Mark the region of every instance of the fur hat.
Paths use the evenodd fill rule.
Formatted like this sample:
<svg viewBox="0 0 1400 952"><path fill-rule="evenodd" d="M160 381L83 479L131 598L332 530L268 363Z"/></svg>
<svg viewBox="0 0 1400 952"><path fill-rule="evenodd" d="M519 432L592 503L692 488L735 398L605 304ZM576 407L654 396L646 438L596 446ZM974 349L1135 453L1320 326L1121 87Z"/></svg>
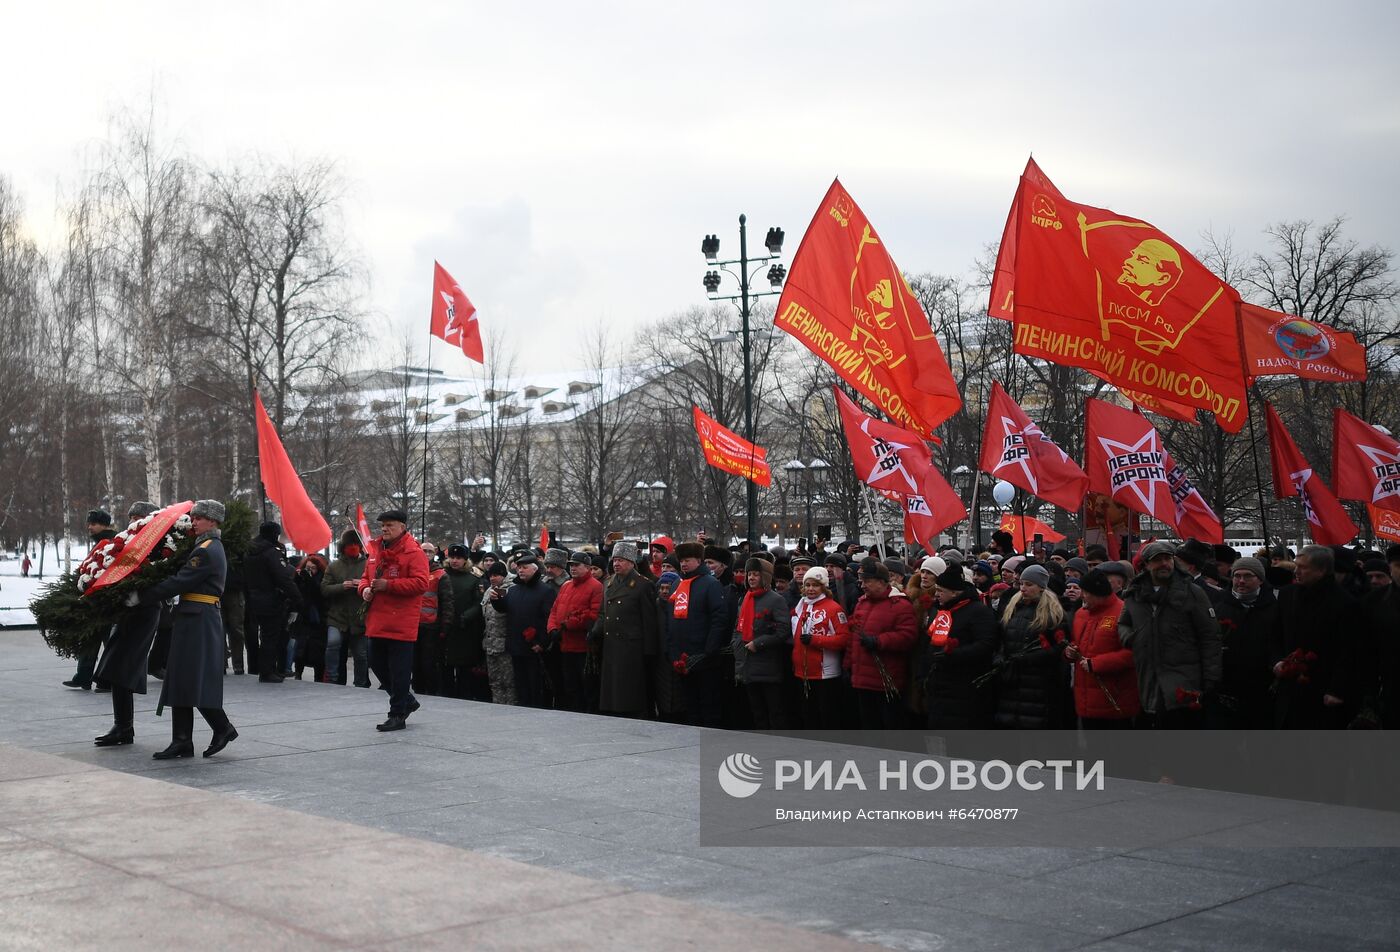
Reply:
<svg viewBox="0 0 1400 952"><path fill-rule="evenodd" d="M770 566L774 564L774 558L770 552L763 548L760 548L751 554L751 558L761 559L769 563ZM746 565L745 571L748 570Z"/></svg>
<svg viewBox="0 0 1400 952"><path fill-rule="evenodd" d="M678 559L682 559L693 558L702 561L705 557L705 546L697 542L682 542L675 547L674 553Z"/></svg>
<svg viewBox="0 0 1400 952"><path fill-rule="evenodd" d="M356 530L352 529L348 529L342 533L339 542L339 548L343 550L347 545L359 545L363 546L363 541Z"/></svg>
<svg viewBox="0 0 1400 952"><path fill-rule="evenodd" d="M129 507L127 515L129 520L135 520L143 518L158 511L160 507L149 501L136 501Z"/></svg>
<svg viewBox="0 0 1400 952"><path fill-rule="evenodd" d="M962 566L955 564L949 564L937 577L935 583L937 587L955 591L962 590L967 586Z"/></svg>
<svg viewBox="0 0 1400 952"><path fill-rule="evenodd" d="M191 517L199 516L221 524L225 518L225 507L221 501L210 499L197 500L190 512Z"/></svg>
<svg viewBox="0 0 1400 952"><path fill-rule="evenodd" d="M1189 539L1176 549L1176 557L1199 570L1208 564L1215 562L1215 551L1213 546L1194 539Z"/></svg>
<svg viewBox="0 0 1400 952"><path fill-rule="evenodd" d="M808 569L803 578L803 585L809 580L817 581L825 587L829 588L830 584L829 574L825 568L820 566L815 566Z"/></svg>
<svg viewBox="0 0 1400 952"><path fill-rule="evenodd" d="M280 540L282 533L282 529L281 525L274 521L270 521L260 524L258 531L258 537L274 543Z"/></svg>
<svg viewBox="0 0 1400 952"><path fill-rule="evenodd" d="M460 558L465 559L469 558L470 552L468 548L465 544L459 542L450 544L447 549L447 554L448 558Z"/></svg>
<svg viewBox="0 0 1400 952"><path fill-rule="evenodd" d="M638 548L635 543L624 541L619 541L613 546L612 559L622 559L636 564L639 560Z"/></svg>
<svg viewBox="0 0 1400 952"><path fill-rule="evenodd" d="M407 513L401 509L391 509L380 513L376 520L378 522L395 521L407 524L408 520Z"/></svg>
<svg viewBox="0 0 1400 952"><path fill-rule="evenodd" d="M113 522L113 518L106 510L100 509L91 509L87 514L86 522L89 524L95 523L106 526L111 526Z"/></svg>
<svg viewBox="0 0 1400 952"><path fill-rule="evenodd" d="M775 580L781 580L792 581L794 577L790 563L783 562L776 565L773 571Z"/></svg>
<svg viewBox="0 0 1400 952"><path fill-rule="evenodd" d="M726 567L731 566L733 561L733 553L728 549L723 547L712 545L706 545L702 547L702 558L706 560L714 561L719 563Z"/></svg>
<svg viewBox="0 0 1400 952"><path fill-rule="evenodd" d="M1082 578L1079 583L1083 592L1100 597L1105 597L1112 594L1112 585L1106 572L1099 568L1091 571Z"/></svg>
<svg viewBox="0 0 1400 952"><path fill-rule="evenodd" d="M1018 580L1022 582L1028 582L1043 588L1049 588L1050 574L1045 567L1039 564L1033 564L1018 573Z"/></svg>
<svg viewBox="0 0 1400 952"><path fill-rule="evenodd" d="M543 561L544 566L556 566L562 568L567 566L569 559L569 554L567 550L555 548L551 548L546 551Z"/></svg>
<svg viewBox="0 0 1400 952"><path fill-rule="evenodd" d="M774 564L768 559L756 555L749 558L745 563L744 570L746 574L751 571L758 571L761 576L764 588L771 588L774 570Z"/></svg>

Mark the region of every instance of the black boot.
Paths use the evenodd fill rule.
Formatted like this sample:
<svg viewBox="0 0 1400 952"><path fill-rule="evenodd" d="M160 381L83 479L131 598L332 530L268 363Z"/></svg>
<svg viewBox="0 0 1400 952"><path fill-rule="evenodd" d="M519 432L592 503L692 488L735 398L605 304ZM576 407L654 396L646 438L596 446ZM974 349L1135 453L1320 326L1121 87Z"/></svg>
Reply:
<svg viewBox="0 0 1400 952"><path fill-rule="evenodd" d="M112 691L112 698L114 718L114 725L107 733L94 739L95 746L102 747L128 745L134 743L134 701L132 692L124 688L114 687Z"/></svg>
<svg viewBox="0 0 1400 952"><path fill-rule="evenodd" d="M229 721L222 709L213 709L201 708L200 712L213 731L213 735L210 746L203 753L203 757L208 758L220 752L232 741L238 737L238 732Z"/></svg>
<svg viewBox="0 0 1400 952"><path fill-rule="evenodd" d="M193 709L189 707L172 707L172 743L163 751L152 754L154 760L162 760L191 758L195 755L192 742L193 720Z"/></svg>
<svg viewBox="0 0 1400 952"><path fill-rule="evenodd" d="M125 726L116 723L108 732L95 738L93 743L98 747L105 747L127 745L134 743L134 729L129 725Z"/></svg>

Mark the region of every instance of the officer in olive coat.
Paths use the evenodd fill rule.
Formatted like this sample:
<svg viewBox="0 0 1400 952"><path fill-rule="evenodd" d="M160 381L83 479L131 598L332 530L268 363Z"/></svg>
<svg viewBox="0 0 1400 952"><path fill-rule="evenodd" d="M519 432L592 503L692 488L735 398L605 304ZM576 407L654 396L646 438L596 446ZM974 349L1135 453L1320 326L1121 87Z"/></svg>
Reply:
<svg viewBox="0 0 1400 952"><path fill-rule="evenodd" d="M180 596L174 614L167 669L157 710L168 703L172 710L172 741L169 747L152 755L157 760L193 757L193 709L197 707L213 732L211 744L203 753L206 758L216 754L239 735L222 710L225 638L220 611L220 599L225 583L227 563L218 528L225 515L223 504L215 500L198 500L190 513L197 539L186 565L174 576L129 597L129 604L151 604L176 595Z"/></svg>
<svg viewBox="0 0 1400 952"><path fill-rule="evenodd" d="M613 551L614 574L604 590L602 611L588 636L590 646L602 645L601 680L598 708L604 712L650 718L648 680L658 649L658 622L656 592L653 582L636 571L638 555L636 545L619 541Z"/></svg>
<svg viewBox="0 0 1400 952"><path fill-rule="evenodd" d="M95 738L94 745L101 747L128 745L134 742L134 694L146 695L148 660L156 634L160 615L160 603L156 602L128 609L122 613L105 645L95 672L95 679L110 684L114 716L114 726L106 733ZM158 511L159 507L150 502L140 501L132 504L128 512L128 520L133 522Z"/></svg>

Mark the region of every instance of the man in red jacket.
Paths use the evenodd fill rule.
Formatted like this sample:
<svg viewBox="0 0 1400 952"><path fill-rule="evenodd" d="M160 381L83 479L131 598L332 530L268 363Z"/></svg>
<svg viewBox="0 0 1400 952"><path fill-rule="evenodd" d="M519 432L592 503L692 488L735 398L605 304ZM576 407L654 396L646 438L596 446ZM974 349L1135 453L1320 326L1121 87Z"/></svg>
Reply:
<svg viewBox="0 0 1400 952"><path fill-rule="evenodd" d="M547 628L550 641L559 643L563 685L561 708L572 711L581 711L593 706L586 703L584 684L584 670L587 653L587 635L599 615L602 606L603 588L601 582L594 578L591 569L591 560L582 552L569 553L567 564L570 577L561 587L550 611Z"/></svg>
<svg viewBox="0 0 1400 952"><path fill-rule="evenodd" d="M870 557L861 562L860 575L864 593L857 603L851 624L852 642L842 662L851 674L851 682L857 697L860 728L865 729L899 729L905 726L898 690L907 680L909 657L918 635L917 619L908 597L891 587L889 569L876 558Z"/></svg>
<svg viewBox="0 0 1400 952"><path fill-rule="evenodd" d="M379 515L380 538L370 542L367 564L358 589L368 607L365 632L370 642L370 665L376 676L390 691L390 707L388 719L376 727L381 731L404 730L407 717L420 706L410 691L414 652L421 613L421 597L430 584L427 557L407 529L407 514L401 510L389 510Z"/></svg>

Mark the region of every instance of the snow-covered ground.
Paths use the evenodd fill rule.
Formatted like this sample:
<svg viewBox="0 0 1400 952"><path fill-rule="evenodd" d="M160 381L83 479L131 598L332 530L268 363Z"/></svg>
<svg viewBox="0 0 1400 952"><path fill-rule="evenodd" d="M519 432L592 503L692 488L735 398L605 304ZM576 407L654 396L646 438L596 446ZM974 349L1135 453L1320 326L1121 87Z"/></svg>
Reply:
<svg viewBox="0 0 1400 952"><path fill-rule="evenodd" d="M28 607L31 600L41 587L57 578L63 571L63 551L51 545L46 547L43 560L44 576L39 578L39 552L35 549L29 578L22 577L21 570L22 557L13 552L0 553L0 627L18 627L31 626L35 623ZM75 566L87 553L87 548L75 543L73 547L73 562Z"/></svg>

